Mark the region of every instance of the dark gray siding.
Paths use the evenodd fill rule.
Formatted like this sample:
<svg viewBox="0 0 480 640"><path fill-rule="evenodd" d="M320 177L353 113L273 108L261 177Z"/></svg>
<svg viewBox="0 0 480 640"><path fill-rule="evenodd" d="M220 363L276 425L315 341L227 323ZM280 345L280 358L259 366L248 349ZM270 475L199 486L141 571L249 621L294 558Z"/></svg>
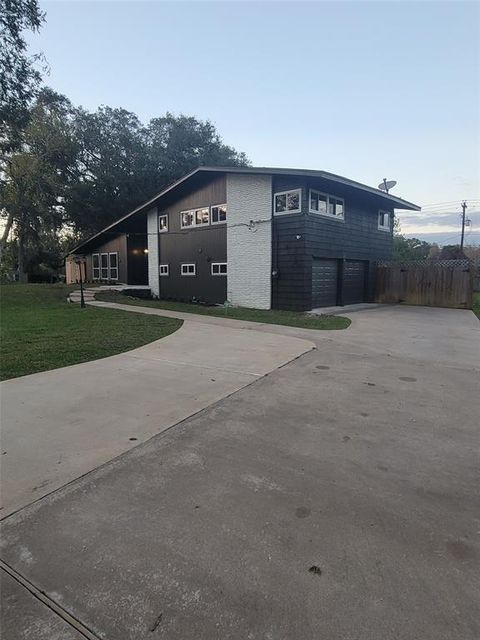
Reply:
<svg viewBox="0 0 480 640"><path fill-rule="evenodd" d="M223 276L211 276L211 262L227 262L226 247L226 224L204 226L181 229L180 215L181 211L226 203L226 178L222 176L188 195L171 203L166 207L158 211L159 215L168 214L168 232L159 233L159 264L169 264L169 276L160 276L160 298L187 301L194 299L210 303L223 303L227 297L227 278ZM196 276L181 276L181 263L196 263Z"/></svg>
<svg viewBox="0 0 480 640"><path fill-rule="evenodd" d="M290 310L305 309L311 293L311 274L307 273L311 261L305 252L305 215L285 215L274 219L273 224L272 269L273 274L272 289L272 307Z"/></svg>
<svg viewBox="0 0 480 640"><path fill-rule="evenodd" d="M273 179L273 193L302 187L302 213L274 216L273 221L273 269L278 271L278 277L274 278L272 290L272 304L275 308L295 310L307 310L312 308L312 262L314 258L330 258L340 260L361 260L366 262L366 300L371 299L373 284L373 264L375 260L389 258L392 251L392 234L378 229L378 207L372 203L368 195L362 197L348 189L339 187L334 193L319 180L286 179L282 177ZM308 213L308 193L311 188L345 199L345 217L343 222L316 214ZM337 303L342 304L342 289L340 281ZM343 264L339 264L340 277Z"/></svg>

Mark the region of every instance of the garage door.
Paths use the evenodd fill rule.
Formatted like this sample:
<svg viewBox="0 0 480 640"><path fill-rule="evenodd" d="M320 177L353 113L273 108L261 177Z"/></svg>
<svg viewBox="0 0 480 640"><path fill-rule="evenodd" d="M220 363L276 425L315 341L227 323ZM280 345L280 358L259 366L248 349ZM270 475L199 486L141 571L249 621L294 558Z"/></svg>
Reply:
<svg viewBox="0 0 480 640"><path fill-rule="evenodd" d="M347 260L344 264L343 295L343 304L354 304L364 302L365 298L365 269L366 263L362 261L353 261Z"/></svg>
<svg viewBox="0 0 480 640"><path fill-rule="evenodd" d="M312 266L312 308L331 306L337 305L337 290L338 264L337 260L319 259L314 259Z"/></svg>

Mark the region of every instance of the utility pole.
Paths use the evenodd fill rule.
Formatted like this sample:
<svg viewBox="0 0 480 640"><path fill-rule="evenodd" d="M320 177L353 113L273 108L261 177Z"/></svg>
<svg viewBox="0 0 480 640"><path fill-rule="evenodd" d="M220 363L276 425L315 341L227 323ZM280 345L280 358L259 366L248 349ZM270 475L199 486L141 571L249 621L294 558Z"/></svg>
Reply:
<svg viewBox="0 0 480 640"><path fill-rule="evenodd" d="M461 204L462 208L462 221L461 240L460 247L463 252L464 243L464 239L465 221L467 205L465 201Z"/></svg>

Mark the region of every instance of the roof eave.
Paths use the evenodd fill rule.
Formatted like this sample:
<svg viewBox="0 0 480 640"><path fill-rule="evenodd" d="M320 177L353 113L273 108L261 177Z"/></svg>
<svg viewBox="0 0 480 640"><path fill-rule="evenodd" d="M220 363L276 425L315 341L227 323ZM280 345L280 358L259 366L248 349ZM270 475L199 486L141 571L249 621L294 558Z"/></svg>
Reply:
<svg viewBox="0 0 480 640"><path fill-rule="evenodd" d="M169 193L199 172L212 173L234 173L284 175L292 175L318 177L361 190L367 193L378 196L392 204L397 209L420 211L421 207L412 203L374 188L338 175L322 171L288 168L256 167L200 166L173 183L141 205L92 236L70 251L70 255L76 253L84 246L128 219L134 215L147 210L154 205L159 198Z"/></svg>
<svg viewBox="0 0 480 640"><path fill-rule="evenodd" d="M285 168L263 167L223 167L202 166L192 173L198 171L202 171L226 173L242 173L282 175L292 175L323 178L335 182L349 186L380 197L398 205L396 208L420 211L421 207L394 195L388 194L381 190L338 175L323 171L305 169Z"/></svg>

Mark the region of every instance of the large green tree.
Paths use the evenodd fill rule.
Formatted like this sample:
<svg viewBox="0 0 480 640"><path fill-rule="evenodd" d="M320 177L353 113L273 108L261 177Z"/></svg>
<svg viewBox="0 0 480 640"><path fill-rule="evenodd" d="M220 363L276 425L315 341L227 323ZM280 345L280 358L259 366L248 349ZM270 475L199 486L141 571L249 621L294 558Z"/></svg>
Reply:
<svg viewBox="0 0 480 640"><path fill-rule="evenodd" d="M143 126L136 115L123 109L102 107L92 114L82 109L77 110L74 126L79 151L78 170L78 181L70 191L68 200L65 204L67 217L71 223L77 236L87 236L97 231L157 193L166 186L200 165L237 166L249 164L245 155L224 144L214 126L209 122L182 115L176 117L169 113L162 117L152 119L147 126Z"/></svg>
<svg viewBox="0 0 480 640"><path fill-rule="evenodd" d="M30 104L37 92L41 79L41 72L37 66L42 56L29 54L24 34L26 30L37 31L44 20L44 16L39 7L37 0L0 0L0 151L5 152L11 150L20 144L21 134L28 121Z"/></svg>
<svg viewBox="0 0 480 640"><path fill-rule="evenodd" d="M78 148L72 133L72 106L66 98L48 89L43 89L31 109L28 125L23 130L21 148L9 156L3 167L0 216L3 222L3 232L0 242L2 250L11 231L16 247L16 255L20 280L26 280L26 265L35 261L35 256L42 253L42 247L51 246L54 239L59 237L66 221L65 206L69 191L77 179L77 166Z"/></svg>
<svg viewBox="0 0 480 640"><path fill-rule="evenodd" d="M148 154L145 130L136 115L123 109L113 109L109 107L101 107L94 114L81 109L76 110L73 124L75 140L78 148L77 167L77 178L69 192L65 205L66 215L76 234L82 236L96 232L125 212L139 204L145 192L150 193L151 172L148 167Z"/></svg>
<svg viewBox="0 0 480 640"><path fill-rule="evenodd" d="M405 261L422 260L429 257L432 246L430 243L416 238L408 238L400 234L395 234L393 240L393 256L395 260Z"/></svg>
<svg viewBox="0 0 480 640"><path fill-rule="evenodd" d="M193 117L181 115L177 117L168 112L165 116L152 119L147 128L149 158L152 170L157 177L156 187L160 188L178 179L199 165L226 166L241 166L248 165L249 161L246 155L224 144L220 136L211 122L207 121L201 121Z"/></svg>

